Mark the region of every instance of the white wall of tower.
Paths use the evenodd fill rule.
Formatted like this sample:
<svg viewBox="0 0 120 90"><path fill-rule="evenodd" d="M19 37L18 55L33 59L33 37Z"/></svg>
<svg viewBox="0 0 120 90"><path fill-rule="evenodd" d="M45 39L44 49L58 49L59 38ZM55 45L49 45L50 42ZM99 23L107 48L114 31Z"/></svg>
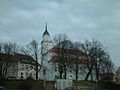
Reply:
<svg viewBox="0 0 120 90"><path fill-rule="evenodd" d="M43 60L43 67L41 71L42 71L41 75L41 79L52 80L54 80L54 65L52 64L53 63L48 61L51 59L51 53L48 51L53 47L52 42L50 38L50 35L49 34L43 34L41 44L41 55L43 56L41 56ZM43 74L43 68L46 68L46 72L45 77ZM45 33L47 31L43 32Z"/></svg>

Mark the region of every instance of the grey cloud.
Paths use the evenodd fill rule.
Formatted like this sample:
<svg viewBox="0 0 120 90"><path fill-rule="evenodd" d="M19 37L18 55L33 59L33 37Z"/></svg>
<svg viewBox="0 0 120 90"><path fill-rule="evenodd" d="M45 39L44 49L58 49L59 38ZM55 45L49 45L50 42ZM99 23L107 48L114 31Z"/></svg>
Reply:
<svg viewBox="0 0 120 90"><path fill-rule="evenodd" d="M108 46L108 51L110 51L110 54L114 62L118 65L119 65L118 61L119 55L118 49L119 49L119 44L120 35L119 37L120 30L119 32L120 26L119 27L120 19L119 20L120 12L119 10L120 6L120 1L118 0L68 0L1 0L0 3L0 40L5 41L9 40L17 42L22 45L27 43L32 39L36 39L41 40L41 37L44 30L46 20L48 23L48 29L52 37L53 35L60 33L64 33L68 34L71 39L74 40L81 40L93 38L99 39L107 48Z"/></svg>

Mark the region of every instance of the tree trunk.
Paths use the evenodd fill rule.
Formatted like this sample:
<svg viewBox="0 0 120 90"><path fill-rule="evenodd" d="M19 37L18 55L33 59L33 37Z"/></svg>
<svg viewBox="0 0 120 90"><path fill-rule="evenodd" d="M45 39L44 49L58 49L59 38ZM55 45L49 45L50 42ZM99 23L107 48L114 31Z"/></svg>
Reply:
<svg viewBox="0 0 120 90"><path fill-rule="evenodd" d="M88 80L89 77L91 73L91 71L89 70L84 80Z"/></svg>
<svg viewBox="0 0 120 90"><path fill-rule="evenodd" d="M63 67L60 63L59 68L60 79L62 79L63 69Z"/></svg>
<svg viewBox="0 0 120 90"><path fill-rule="evenodd" d="M62 79L62 72L60 72L60 79Z"/></svg>
<svg viewBox="0 0 120 90"><path fill-rule="evenodd" d="M78 79L78 63L76 63L76 82Z"/></svg>
<svg viewBox="0 0 120 90"><path fill-rule="evenodd" d="M37 53L35 53L36 65L36 80L38 80L38 60Z"/></svg>
<svg viewBox="0 0 120 90"><path fill-rule="evenodd" d="M99 83L99 71L97 67L96 72L96 79Z"/></svg>
<svg viewBox="0 0 120 90"><path fill-rule="evenodd" d="M66 69L66 65L64 65L64 79L66 79L67 74Z"/></svg>
<svg viewBox="0 0 120 90"><path fill-rule="evenodd" d="M92 64L89 68L89 70L87 74L86 75L85 79L83 80L88 80L89 76L92 75L91 72L92 74L92 69L93 65ZM91 77L92 77L93 76L91 76Z"/></svg>

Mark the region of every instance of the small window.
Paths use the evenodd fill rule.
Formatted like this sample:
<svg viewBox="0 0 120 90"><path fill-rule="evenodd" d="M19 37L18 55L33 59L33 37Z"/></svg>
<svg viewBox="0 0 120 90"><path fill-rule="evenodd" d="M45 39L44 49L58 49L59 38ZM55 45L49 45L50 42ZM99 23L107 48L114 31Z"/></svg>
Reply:
<svg viewBox="0 0 120 90"><path fill-rule="evenodd" d="M21 76L19 77L22 79L25 77Z"/></svg>
<svg viewBox="0 0 120 90"><path fill-rule="evenodd" d="M23 73L20 74L23 75Z"/></svg>

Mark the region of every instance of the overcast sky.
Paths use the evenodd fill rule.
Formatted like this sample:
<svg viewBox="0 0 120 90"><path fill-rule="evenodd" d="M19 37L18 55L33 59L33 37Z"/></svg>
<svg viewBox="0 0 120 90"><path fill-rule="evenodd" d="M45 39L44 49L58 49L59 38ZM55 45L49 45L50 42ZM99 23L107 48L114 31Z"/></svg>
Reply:
<svg viewBox="0 0 120 90"><path fill-rule="evenodd" d="M107 49L110 54L113 61L117 66L120 66L120 34L120 0L0 0L0 41L10 41L15 42L21 45L24 45L33 39L37 39L37 40L41 41L41 37L44 30L46 21L48 24L48 30L52 38L55 34L63 33L66 33L70 38L71 39L75 41L95 38L96 39L100 41Z"/></svg>

